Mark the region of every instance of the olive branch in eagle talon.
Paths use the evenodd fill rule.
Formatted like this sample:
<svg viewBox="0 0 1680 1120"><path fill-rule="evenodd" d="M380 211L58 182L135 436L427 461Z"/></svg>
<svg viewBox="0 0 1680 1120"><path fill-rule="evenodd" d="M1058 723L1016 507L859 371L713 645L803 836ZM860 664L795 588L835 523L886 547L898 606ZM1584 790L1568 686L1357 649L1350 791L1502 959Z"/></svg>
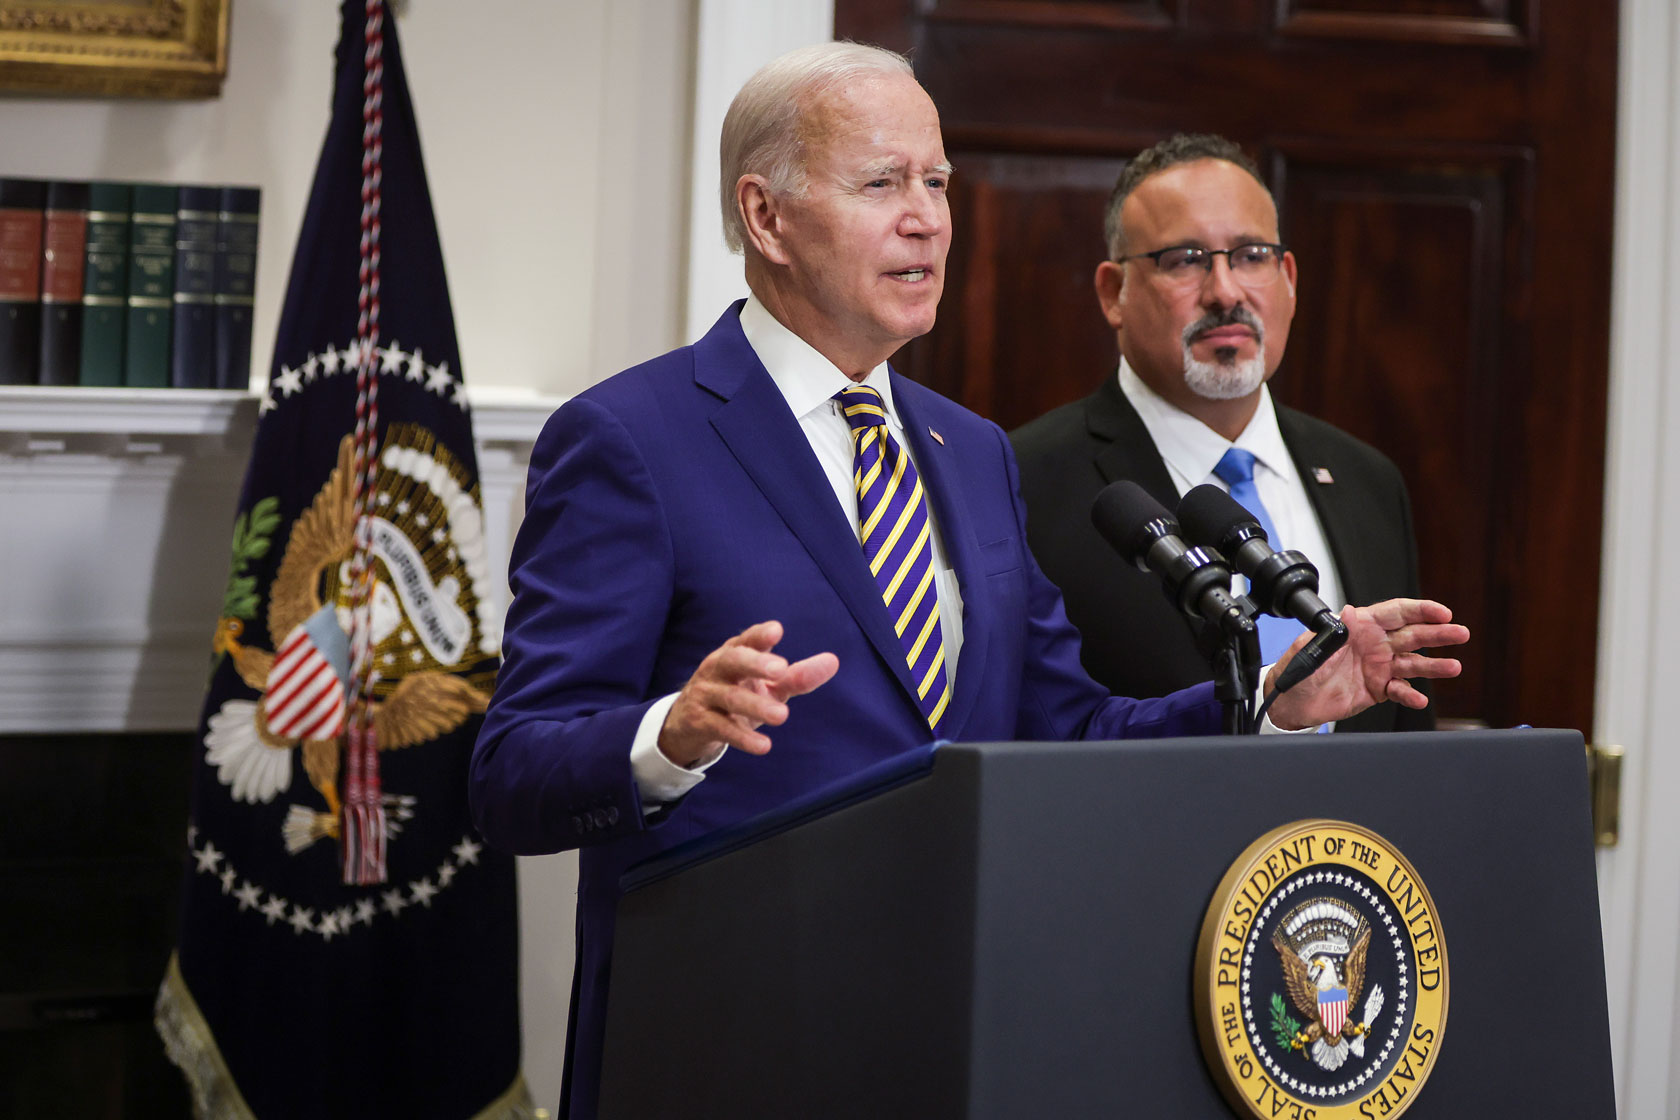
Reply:
<svg viewBox="0 0 1680 1120"><path fill-rule="evenodd" d="M256 592L256 577L247 572L250 564L268 554L272 536L280 521L277 497L270 496L257 501L248 512L239 515L234 523L229 580L224 593L221 617L225 621L242 622L256 617L259 601ZM212 666L218 665L226 651L217 647Z"/></svg>
<svg viewBox="0 0 1680 1120"><path fill-rule="evenodd" d="M1287 1013L1286 1005L1281 995L1274 993L1271 998L1271 1022L1275 1043L1281 1048L1300 1049L1300 1043L1295 1039L1300 1029L1300 1023Z"/></svg>
<svg viewBox="0 0 1680 1120"><path fill-rule="evenodd" d="M300 740L276 734L269 728L262 703L275 653L244 643L254 604L244 620L231 610L219 620L213 643L215 653L230 656L242 681L259 695L258 701L229 700L209 719L206 737L207 758L238 800L267 803L291 784L290 750L300 746L304 773L326 803L325 813L294 804L283 829L287 849L296 852L323 837L338 837L341 802L337 784L344 737ZM270 589L267 620L270 646L278 647L296 627L322 609L326 575L348 559L353 548L352 441L346 436L326 486L292 525L285 553ZM372 708L378 750L394 750L425 743L458 728L471 715L485 710L488 694L459 676L434 669L406 673ZM249 526L236 529L236 569L267 550L273 509L258 502ZM413 798L391 796L390 832L412 814Z"/></svg>

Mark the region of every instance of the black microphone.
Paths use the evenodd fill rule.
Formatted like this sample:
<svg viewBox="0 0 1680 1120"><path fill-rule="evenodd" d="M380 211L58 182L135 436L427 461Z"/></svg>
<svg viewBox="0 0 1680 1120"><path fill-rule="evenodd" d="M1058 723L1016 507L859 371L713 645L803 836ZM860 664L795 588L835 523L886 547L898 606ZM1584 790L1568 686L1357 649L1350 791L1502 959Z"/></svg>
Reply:
<svg viewBox="0 0 1680 1120"><path fill-rule="evenodd" d="M1253 626L1229 590L1231 570L1216 550L1188 546L1179 535L1180 527L1171 514L1134 482L1123 480L1109 484L1097 496L1092 508L1093 525L1115 550L1142 570L1155 572L1164 580L1168 599L1191 618L1202 618L1217 626Z"/></svg>
<svg viewBox="0 0 1680 1120"><path fill-rule="evenodd" d="M1220 550L1250 582L1250 596L1265 613L1297 620L1317 634L1343 628L1338 617L1318 595L1318 571L1300 551L1274 551L1265 532L1251 513L1225 491L1211 483L1193 487L1182 499L1178 511L1189 539Z"/></svg>

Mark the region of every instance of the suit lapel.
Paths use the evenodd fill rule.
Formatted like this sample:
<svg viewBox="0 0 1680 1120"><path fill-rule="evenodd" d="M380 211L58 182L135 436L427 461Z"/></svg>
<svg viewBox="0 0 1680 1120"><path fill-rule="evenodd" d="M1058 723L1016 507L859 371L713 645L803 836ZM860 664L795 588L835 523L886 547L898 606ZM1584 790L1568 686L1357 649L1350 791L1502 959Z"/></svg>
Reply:
<svg viewBox="0 0 1680 1120"><path fill-rule="evenodd" d="M1176 509L1180 497L1162 457L1138 414L1119 387L1117 377L1110 376L1088 400L1087 428L1093 439L1095 465L1102 478L1109 483L1122 479L1133 480L1166 508Z"/></svg>
<svg viewBox="0 0 1680 1120"><path fill-rule="evenodd" d="M863 559L857 536L830 495L832 491L804 433L781 393L739 330L738 304L694 347L696 384L723 400L709 421L744 470L811 557L913 703L915 695L903 649L889 621L879 589Z"/></svg>
<svg viewBox="0 0 1680 1120"><path fill-rule="evenodd" d="M929 418L920 407L923 394L919 386L892 372L893 400L938 527L947 559L956 574L963 599L963 641L956 670L951 703L941 722L943 739L956 737L976 703L990 645L990 596L986 592L978 542L960 478L946 446L931 436ZM942 616L948 607L941 604Z"/></svg>
<svg viewBox="0 0 1680 1120"><path fill-rule="evenodd" d="M1111 374L1088 399L1087 428L1093 443L1095 467L1107 484L1124 478L1134 481L1167 510L1176 510L1181 497L1162 456L1138 413L1119 386L1118 377ZM1200 640L1200 624L1174 608L1172 612L1193 642ZM1198 668L1204 663L1198 653L1195 662Z"/></svg>
<svg viewBox="0 0 1680 1120"><path fill-rule="evenodd" d="M1339 474L1346 480L1352 468L1326 460L1324 448L1316 446L1295 411L1279 406L1276 410L1279 427L1308 498L1316 513L1327 540L1340 582L1343 597L1350 603L1366 603L1367 589L1362 586L1360 573L1370 570L1369 558L1353 554L1359 537L1353 528L1362 512L1349 506L1358 496L1350 488L1318 482L1315 472L1318 468L1330 469L1332 479Z"/></svg>

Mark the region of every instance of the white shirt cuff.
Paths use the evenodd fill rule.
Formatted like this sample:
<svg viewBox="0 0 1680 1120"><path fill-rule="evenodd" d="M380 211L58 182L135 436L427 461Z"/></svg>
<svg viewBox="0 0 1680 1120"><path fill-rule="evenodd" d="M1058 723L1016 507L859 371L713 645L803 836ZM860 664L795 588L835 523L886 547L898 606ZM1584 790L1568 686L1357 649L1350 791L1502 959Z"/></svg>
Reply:
<svg viewBox="0 0 1680 1120"><path fill-rule="evenodd" d="M720 744L714 754L690 768L679 766L664 755L658 746L658 737L666 719L679 694L672 693L653 703L640 722L630 748L630 761L634 780L643 803L662 804L678 800L703 780L705 771L723 756L728 744Z"/></svg>
<svg viewBox="0 0 1680 1120"><path fill-rule="evenodd" d="M1262 718L1256 733L1263 735L1291 735L1325 733L1329 731L1333 724L1326 724L1291 730L1282 729L1271 722L1269 711ZM1259 675L1260 684L1257 688L1254 701L1257 708L1264 701L1265 691L1265 682L1276 662L1263 667Z"/></svg>

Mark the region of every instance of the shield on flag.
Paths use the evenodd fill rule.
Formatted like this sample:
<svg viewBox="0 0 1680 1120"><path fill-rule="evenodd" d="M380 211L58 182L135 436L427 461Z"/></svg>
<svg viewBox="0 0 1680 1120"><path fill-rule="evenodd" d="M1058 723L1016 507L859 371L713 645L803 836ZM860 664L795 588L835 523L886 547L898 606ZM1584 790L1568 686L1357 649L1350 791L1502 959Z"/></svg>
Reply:
<svg viewBox="0 0 1680 1120"><path fill-rule="evenodd" d="M335 738L344 729L346 710L345 689L350 672L349 643L331 605L325 605L306 621L297 625L278 649L267 679L263 705L269 732L282 737L315 740Z"/></svg>

